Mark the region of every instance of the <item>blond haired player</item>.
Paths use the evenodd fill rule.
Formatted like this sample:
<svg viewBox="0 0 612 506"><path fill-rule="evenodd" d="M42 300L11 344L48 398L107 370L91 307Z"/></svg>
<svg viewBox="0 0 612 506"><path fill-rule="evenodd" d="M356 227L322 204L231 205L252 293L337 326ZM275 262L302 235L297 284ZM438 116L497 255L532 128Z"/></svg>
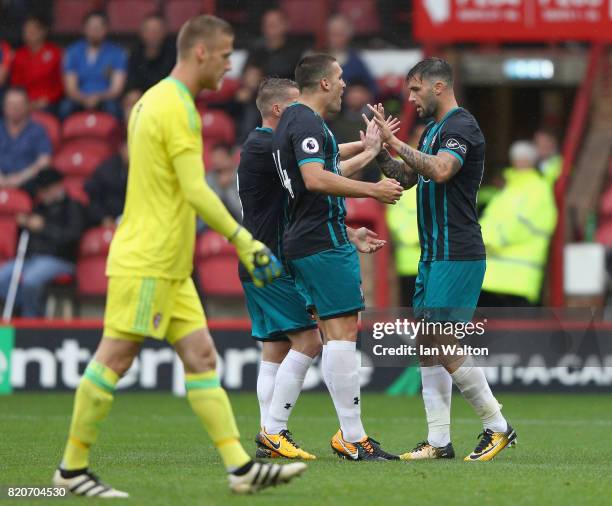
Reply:
<svg viewBox="0 0 612 506"><path fill-rule="evenodd" d="M128 143L130 155L129 179L124 215L111 245L107 268L109 282L103 338L77 389L68 441L62 461L54 476L54 485L65 487L76 495L102 497L125 497L129 495L101 482L89 469L89 450L98 437L100 424L110 411L116 384L132 363L146 336L167 340L174 347L184 366L188 401L212 439L228 472L230 489L237 493L245 493L288 481L305 470L305 463L282 465L254 463L243 449L229 401L215 370L215 347L207 328L205 315L191 279L196 213L213 229L227 237L235 246L240 259L259 287L280 276L280 264L265 245L253 239L250 233L237 224L205 181L202 160L201 122L192 99L203 89L216 89L223 76L230 68L229 59L233 49L233 31L228 23L212 16L199 16L186 22L180 30L177 41L178 61L170 76L147 91L133 109L128 126Z"/></svg>

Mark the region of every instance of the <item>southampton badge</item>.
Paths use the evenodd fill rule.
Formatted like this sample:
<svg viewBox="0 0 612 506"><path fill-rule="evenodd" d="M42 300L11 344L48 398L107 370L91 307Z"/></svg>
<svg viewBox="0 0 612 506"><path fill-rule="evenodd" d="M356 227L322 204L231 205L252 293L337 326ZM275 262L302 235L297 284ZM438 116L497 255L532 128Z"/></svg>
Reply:
<svg viewBox="0 0 612 506"><path fill-rule="evenodd" d="M311 154L315 153L319 151L319 146L317 140L314 138L310 137L303 140L301 145L302 149L305 153Z"/></svg>

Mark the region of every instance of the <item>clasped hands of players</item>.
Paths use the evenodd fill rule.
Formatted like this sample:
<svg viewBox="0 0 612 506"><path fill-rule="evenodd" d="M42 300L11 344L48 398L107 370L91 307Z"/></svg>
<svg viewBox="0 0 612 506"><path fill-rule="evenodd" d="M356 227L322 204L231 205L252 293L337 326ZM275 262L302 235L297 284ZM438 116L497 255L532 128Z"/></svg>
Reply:
<svg viewBox="0 0 612 506"><path fill-rule="evenodd" d="M364 113L363 118L366 125L366 132L360 131L360 138L364 152L370 151L374 157L382 150L385 139L383 132L377 122L368 119ZM392 178L385 178L374 184L374 191L373 198L383 203L393 205L402 197L403 188L401 184L396 180ZM385 133L390 132L393 136L399 129L400 119L390 116L384 121L385 127ZM384 118L384 110L380 104L376 107L381 109Z"/></svg>

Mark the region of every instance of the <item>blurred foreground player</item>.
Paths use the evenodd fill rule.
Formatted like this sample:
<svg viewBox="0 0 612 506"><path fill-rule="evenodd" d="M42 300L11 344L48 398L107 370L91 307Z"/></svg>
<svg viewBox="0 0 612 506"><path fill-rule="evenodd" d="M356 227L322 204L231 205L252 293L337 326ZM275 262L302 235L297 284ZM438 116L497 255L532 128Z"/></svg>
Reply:
<svg viewBox="0 0 612 506"><path fill-rule="evenodd" d="M307 311L307 301L304 294L299 291L294 280L284 266L282 275L271 284L261 288L255 287L247 271L241 265L240 275L252 324L252 337L262 343L262 354L257 383L257 394L260 407L260 431L256 438L257 447L256 456L312 459L316 458L297 444L287 426L288 420L300 394L307 371L321 350L322 342L316 323ZM249 135L242 149L240 165L238 169L238 185L243 211L243 223L258 240L270 245L275 255L282 259L282 238L287 219L284 208L287 197L275 166L272 153L272 135L284 110L300 96L296 82L287 79L269 78L260 83L256 103L262 117L262 126L254 129ZM349 238L361 253L374 253L386 243L377 239L375 233L363 227L356 230L346 227ZM364 135L363 149L371 149L380 142L377 126ZM356 174L361 167L357 162L350 168Z"/></svg>
<svg viewBox="0 0 612 506"><path fill-rule="evenodd" d="M435 313L434 321L465 321L470 319L479 297L486 268L485 251L476 211L476 199L484 171L485 155L485 139L475 118L466 110L458 106L454 95L452 67L440 58L429 58L416 64L408 74L409 101L415 104L417 112L421 118L432 118L423 133L417 150L402 142L389 131L381 108L370 106L384 141L399 154L403 161L394 160L384 149L377 159L385 176L396 178L406 188L417 185L418 220L421 254L413 304L416 316ZM489 461L509 445L515 444L516 434L501 413L501 407L493 395L482 369L474 365L470 357L445 356L442 364L434 364L421 356L421 370L424 402L429 429L428 439L401 457L405 460L445 458L454 458L454 452L450 438L450 408L453 381L482 420L483 428L478 445L471 454L465 457L465 461Z"/></svg>
<svg viewBox="0 0 612 506"><path fill-rule="evenodd" d="M238 225L205 182L202 161L201 123L192 98L203 89L217 89L220 80L230 68L229 60L233 47L233 31L226 22L211 16L201 16L188 20L180 30L177 43L178 61L170 76L148 90L133 108L128 128L130 163L126 204L123 218L111 245L107 269L109 284L103 336L93 360L88 366L77 390L69 436L63 459L53 479L55 485L65 487L77 495L105 497L128 497L125 493L104 484L88 469L90 447L97 439L100 424L110 410L116 383L129 368L146 336L168 340L184 363L187 399L213 441L228 472L230 488L235 493L246 493L288 481L305 470L305 463L282 466L254 462L243 449L229 401L215 370L215 347L208 330L204 313L191 278L196 213L212 228L226 237L235 245L240 259L259 287L280 275L280 265L265 245L254 240L247 230Z"/></svg>
<svg viewBox="0 0 612 506"><path fill-rule="evenodd" d="M376 150L365 150L354 143L339 146L323 118L340 111L345 84L342 78L342 69L333 57L322 53L303 57L294 73L301 93L299 101L286 108L273 135L273 149L276 167L288 197L288 225L284 234L283 251L290 271L300 291L306 294L311 309L316 316L327 343L323 348L322 365L323 376L334 403L341 427L332 438L331 447L338 456L352 460L394 460L399 458L383 450L378 443L367 435L361 422L361 401L359 377L359 357L356 347L359 311L364 310L359 260L356 249L349 239L345 223L346 210L344 197L372 197L384 203L395 203L401 196L402 189L396 180L385 179L376 184L355 181L342 176L348 172L339 160L345 159L350 165L365 164L374 159L381 146L379 137Z"/></svg>

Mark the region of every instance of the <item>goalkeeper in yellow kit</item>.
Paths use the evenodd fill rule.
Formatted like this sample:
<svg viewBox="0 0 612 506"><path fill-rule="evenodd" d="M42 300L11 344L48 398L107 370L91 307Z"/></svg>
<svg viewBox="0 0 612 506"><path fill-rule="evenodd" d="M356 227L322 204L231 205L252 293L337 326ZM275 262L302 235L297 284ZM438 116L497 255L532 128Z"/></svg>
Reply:
<svg viewBox="0 0 612 506"><path fill-rule="evenodd" d="M124 215L111 245L107 267L109 281L103 336L93 359L86 369L76 394L69 436L62 461L53 478L54 484L66 488L76 495L95 497L128 497L126 493L104 484L89 469L89 449L97 439L100 424L110 411L116 382L130 367L146 336L167 340L174 347L184 366L188 401L212 439L228 472L231 491L245 493L288 481L305 470L305 463L283 465L254 463L243 449L229 401L215 370L215 346L207 328L205 315L191 279L195 234L196 213L213 229L222 234L236 246L238 256L259 287L280 275L280 264L265 245L253 239L250 233L235 222L214 192L205 183L202 159L201 123L193 99L203 89L216 89L223 76L230 68L229 59L233 49L233 31L228 23L212 16L199 16L186 22L180 30L177 41L178 61L170 76L147 91L133 109L128 125L129 175Z"/></svg>

